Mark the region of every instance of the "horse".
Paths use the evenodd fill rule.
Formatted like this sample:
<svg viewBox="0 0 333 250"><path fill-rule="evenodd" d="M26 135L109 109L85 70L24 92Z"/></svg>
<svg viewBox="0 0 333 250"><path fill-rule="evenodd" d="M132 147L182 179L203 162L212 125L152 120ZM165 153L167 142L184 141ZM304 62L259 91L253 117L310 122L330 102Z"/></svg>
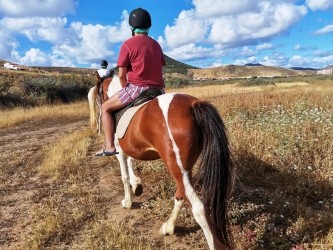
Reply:
<svg viewBox="0 0 333 250"><path fill-rule="evenodd" d="M109 90L112 94L113 93L118 90L116 89L112 89L115 87L120 88L114 84L110 88L110 90L109 89L110 84L112 81L113 74L103 80L99 75L97 71L96 70L95 74L97 82L95 86L91 88L88 92L88 98L90 114L90 127L92 128L96 127L96 129L99 135L101 132L101 106L104 101L108 99L108 92Z"/></svg>
<svg viewBox="0 0 333 250"><path fill-rule="evenodd" d="M209 249L235 249L227 213L228 199L231 193L233 181L233 167L229 142L226 127L217 109L210 103L185 94L175 93L167 93L158 96L140 107L130 122L125 134L122 138L115 137L115 145L118 152L116 156L120 164L121 176L124 188L124 198L121 202L122 207L131 209L132 203L131 187L134 195L140 195L142 191L141 179L134 174L132 166L132 159L147 161L161 159L176 185L176 191L174 197L174 208L168 220L162 224L160 232L165 235L174 235L176 219L185 200L189 202L195 219L202 229L206 239ZM108 97L121 88L118 76L114 76L109 86ZM195 176L193 166L200 159Z"/></svg>

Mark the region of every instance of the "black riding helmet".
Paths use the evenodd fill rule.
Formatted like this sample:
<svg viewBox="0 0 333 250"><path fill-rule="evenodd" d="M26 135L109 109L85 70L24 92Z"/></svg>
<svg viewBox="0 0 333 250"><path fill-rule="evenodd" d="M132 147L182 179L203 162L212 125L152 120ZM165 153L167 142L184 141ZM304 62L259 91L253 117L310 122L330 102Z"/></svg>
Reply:
<svg viewBox="0 0 333 250"><path fill-rule="evenodd" d="M140 8L136 8L138 9L134 9L130 14L129 19L129 24L132 28L137 29L135 28L142 29L147 29L151 27L151 17L147 10Z"/></svg>
<svg viewBox="0 0 333 250"><path fill-rule="evenodd" d="M100 67L105 67L105 69L108 65L108 62L105 60L101 60L100 65L102 66Z"/></svg>

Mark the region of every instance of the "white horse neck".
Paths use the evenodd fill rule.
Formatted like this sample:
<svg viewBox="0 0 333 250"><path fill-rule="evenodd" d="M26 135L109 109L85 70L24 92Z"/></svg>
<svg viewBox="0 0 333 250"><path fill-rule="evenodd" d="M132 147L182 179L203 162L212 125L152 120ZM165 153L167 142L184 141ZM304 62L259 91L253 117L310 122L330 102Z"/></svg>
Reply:
<svg viewBox="0 0 333 250"><path fill-rule="evenodd" d="M112 80L110 84L109 85L108 89L107 94L109 98L121 89L122 87L120 83L120 79L119 79L118 75L114 75Z"/></svg>

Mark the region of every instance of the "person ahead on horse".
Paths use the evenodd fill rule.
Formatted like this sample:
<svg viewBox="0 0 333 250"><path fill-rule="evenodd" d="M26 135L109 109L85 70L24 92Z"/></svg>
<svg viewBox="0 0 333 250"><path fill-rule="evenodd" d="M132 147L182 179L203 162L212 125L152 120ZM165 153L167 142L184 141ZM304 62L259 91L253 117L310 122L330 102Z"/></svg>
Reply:
<svg viewBox="0 0 333 250"><path fill-rule="evenodd" d="M101 68L97 71L100 77L100 78L104 78L106 76L110 75L110 70L107 69L108 65L108 62L105 60L101 60L100 64L101 66Z"/></svg>
<svg viewBox="0 0 333 250"><path fill-rule="evenodd" d="M165 84L164 84L162 72L162 68L166 63L162 49L158 42L148 36L148 32L151 26L151 17L148 11L141 8L137 8L130 13L129 22L132 32L132 37L125 41L121 46L118 58L117 65L119 68L119 76L120 82L123 88L102 104L102 120L105 137L105 144L104 148L97 152L95 156L104 156L117 154L114 144L114 131L115 133L114 122L112 112L120 109L131 102L143 91L151 87L158 88L164 93Z"/></svg>

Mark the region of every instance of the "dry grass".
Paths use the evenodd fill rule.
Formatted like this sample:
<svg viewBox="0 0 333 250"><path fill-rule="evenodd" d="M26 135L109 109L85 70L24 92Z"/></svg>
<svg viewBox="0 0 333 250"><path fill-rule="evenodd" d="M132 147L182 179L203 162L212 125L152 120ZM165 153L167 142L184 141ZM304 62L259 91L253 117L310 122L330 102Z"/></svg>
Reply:
<svg viewBox="0 0 333 250"><path fill-rule="evenodd" d="M73 178L77 178L81 174L80 163L86 157L91 140L92 136L92 130L86 130L84 131L79 131L60 139L58 142L46 148L45 157L40 167L40 171L45 174L52 176L54 178L58 179L62 176Z"/></svg>
<svg viewBox="0 0 333 250"><path fill-rule="evenodd" d="M41 122L50 120L61 119L71 119L81 117L87 117L89 114L88 107L88 103L81 101L83 102L78 102L74 104L68 105L63 104L53 105L49 105L32 108L19 108L0 110L0 117L4 117L7 119L0 119L0 129L9 127L17 125L29 121Z"/></svg>
<svg viewBox="0 0 333 250"><path fill-rule="evenodd" d="M220 111L228 129L232 147L233 157L237 166L237 179L234 193L230 208L234 236L240 249L332 249L333 243L333 167L332 163L333 147L333 116L332 83L320 84L288 84L275 86L257 87L243 87L235 85L212 86L193 88L179 89L175 92L184 92L212 102ZM79 131L56 141L45 149L44 159L39 167L41 174L49 184L49 188L44 193L40 192L41 200L35 207L34 219L29 228L30 232L25 246L30 249L156 249L155 242L133 230L130 224L118 223L107 217L109 212L103 201L106 196L95 189L97 180L96 171L90 167L87 155L94 141L101 139L94 136L91 131ZM143 213L143 217L156 219L162 222L171 212L173 205L172 198L175 188L160 161L136 163L136 169L145 181L145 191L150 199L141 204L141 210L132 213ZM73 111L87 112L86 104L79 104L48 107L43 113L39 112L26 119L46 119L70 116ZM193 219L189 206L184 206L177 225L183 227L195 227L196 223ZM205 249L206 243L200 229L181 236L188 242L196 242L196 246Z"/></svg>
<svg viewBox="0 0 333 250"><path fill-rule="evenodd" d="M236 187L230 213L234 224L234 232L240 248L255 249L288 249L293 247L321 249L331 249L333 245L332 237L333 219L333 168L332 164L333 147L332 143L333 139L332 129L333 125L333 103L332 99L333 89L332 83L317 84L298 83L281 83L274 86L235 87L235 85L215 85L207 87L193 88L188 88L177 91L190 94L210 101L217 106L226 122L232 144L234 161L236 161L238 172Z"/></svg>

